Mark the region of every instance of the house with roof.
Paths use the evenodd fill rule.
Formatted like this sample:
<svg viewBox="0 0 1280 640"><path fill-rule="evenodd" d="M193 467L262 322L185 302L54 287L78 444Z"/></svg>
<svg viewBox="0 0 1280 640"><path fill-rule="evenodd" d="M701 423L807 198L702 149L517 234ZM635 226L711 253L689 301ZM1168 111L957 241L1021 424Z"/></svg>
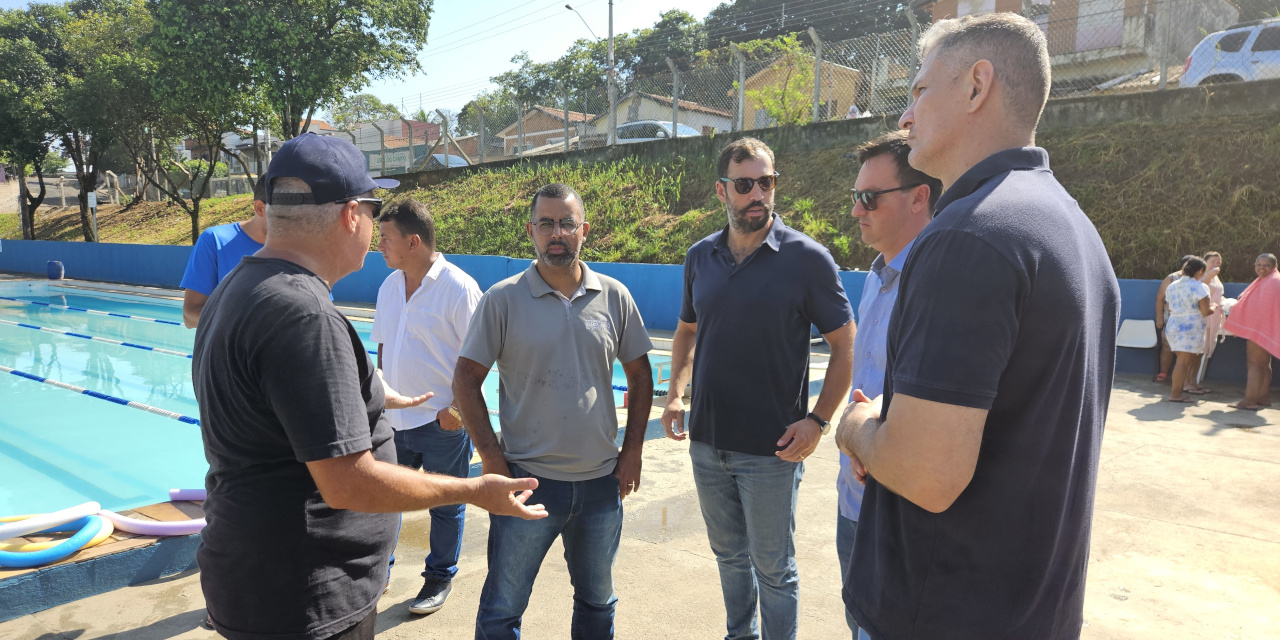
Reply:
<svg viewBox="0 0 1280 640"><path fill-rule="evenodd" d="M864 78L862 71L830 61L824 60L822 66L819 119L826 120L844 117L850 105L857 102L860 81ZM794 83L791 75L796 72L786 57L781 57L745 80L745 92L744 129L755 129L776 126L763 106L759 95L753 96L753 92ZM812 74L804 85L793 87L802 94L806 105L812 105L813 83ZM802 65L811 70L814 66L813 55L799 54ZM732 89L727 94L736 98L738 90ZM865 109L866 105L858 105Z"/></svg>
<svg viewBox="0 0 1280 640"><path fill-rule="evenodd" d="M1025 14L1046 32L1055 89L1072 88L1087 89L1099 84L1159 68L1161 57L1161 40L1157 27L1162 9L1169 7L1169 48L1163 56L1166 65L1176 71L1205 34L1222 30L1238 21L1239 8L1229 0L1185 0L1175 4L1158 0L1025 0L987 0L912 0L911 7L929 11L935 20L1000 12Z"/></svg>
<svg viewBox="0 0 1280 640"><path fill-rule="evenodd" d="M636 91L632 91L618 100L617 107L619 124L644 120L671 121L673 113L673 101L671 97ZM680 99L678 107L678 124L693 128L704 135L727 132L733 129L734 117L732 113L687 100ZM587 135L594 138L607 137L609 124L607 112L593 117L588 123Z"/></svg>
<svg viewBox="0 0 1280 640"><path fill-rule="evenodd" d="M525 111L521 119L523 123L524 147L520 149L520 119L497 132L496 137L503 142L504 155L512 156L533 148L564 141L565 110L535 105ZM595 115L568 110L569 137L579 136L585 123Z"/></svg>

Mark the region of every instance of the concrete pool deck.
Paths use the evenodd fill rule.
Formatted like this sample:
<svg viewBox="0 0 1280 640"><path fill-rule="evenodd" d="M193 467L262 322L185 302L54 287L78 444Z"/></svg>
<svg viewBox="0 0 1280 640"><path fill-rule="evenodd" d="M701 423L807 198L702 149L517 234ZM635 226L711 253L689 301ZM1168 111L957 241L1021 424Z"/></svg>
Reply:
<svg viewBox="0 0 1280 640"><path fill-rule="evenodd" d="M1240 398L1238 386L1210 384L1217 391L1198 405L1177 405L1160 401L1167 388L1135 376L1120 376L1115 385L1100 466L1083 635L1086 639L1280 638L1280 410L1234 411L1225 405ZM723 636L723 610L715 562L707 543L691 478L685 444L659 439L646 442L644 475L639 493L625 501L627 513L615 575L619 599L617 625L619 638L711 638ZM0 637L17 640L77 640L103 637L144 640L213 638L217 635L199 628L203 613L198 573L189 573L105 594L0 623ZM473 508L469 512L460 571L449 605L435 615L420 618L407 613L407 602L420 588L419 567L426 550L428 518L425 512L406 516L390 590L380 603L379 638L470 638L484 573L487 515ZM808 462L797 515L798 560L802 579L800 638L846 638L834 544L837 451L828 437ZM523 624L529 638L567 636L572 594L559 545L549 553Z"/></svg>

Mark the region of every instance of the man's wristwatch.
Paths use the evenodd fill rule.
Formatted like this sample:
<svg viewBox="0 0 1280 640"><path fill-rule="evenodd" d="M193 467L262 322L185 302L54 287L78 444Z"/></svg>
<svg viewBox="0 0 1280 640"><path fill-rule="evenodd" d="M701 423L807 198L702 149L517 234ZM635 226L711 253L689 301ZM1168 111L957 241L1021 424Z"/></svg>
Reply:
<svg viewBox="0 0 1280 640"><path fill-rule="evenodd" d="M806 415L821 427L821 435L824 436L830 432L831 428L831 424L814 413L812 411Z"/></svg>

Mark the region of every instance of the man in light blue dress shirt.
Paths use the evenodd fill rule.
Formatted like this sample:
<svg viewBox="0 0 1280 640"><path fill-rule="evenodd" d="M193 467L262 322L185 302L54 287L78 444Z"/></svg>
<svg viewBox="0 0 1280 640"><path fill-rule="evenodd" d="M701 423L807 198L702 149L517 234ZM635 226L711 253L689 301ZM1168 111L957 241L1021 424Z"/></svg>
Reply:
<svg viewBox="0 0 1280 640"><path fill-rule="evenodd" d="M941 190L941 183L908 165L909 148L904 130L885 134L863 145L857 152L860 169L855 183L852 214L859 223L863 242L880 252L871 265L858 306L858 331L855 337L852 389L872 399L882 394L884 385L888 323L898 296L898 277L916 237L930 221ZM848 457L842 453L838 483L839 505L837 544L843 582L848 574L864 487L854 478ZM847 622L856 639L860 635L854 619L846 612Z"/></svg>

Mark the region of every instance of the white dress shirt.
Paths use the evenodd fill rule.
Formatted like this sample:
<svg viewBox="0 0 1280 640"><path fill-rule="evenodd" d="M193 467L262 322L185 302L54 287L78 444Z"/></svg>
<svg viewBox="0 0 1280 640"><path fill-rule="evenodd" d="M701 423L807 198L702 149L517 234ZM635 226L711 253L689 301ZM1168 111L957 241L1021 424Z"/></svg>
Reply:
<svg viewBox="0 0 1280 640"><path fill-rule="evenodd" d="M406 279L403 271L397 270L385 279L379 289L371 338L382 345L382 361L385 380L395 390L408 397L430 392L436 395L418 407L386 411L391 425L395 430L413 429L436 420L437 413L452 404L453 396L451 387L458 357L472 316L482 295L475 280L440 254L416 291L406 300Z"/></svg>

